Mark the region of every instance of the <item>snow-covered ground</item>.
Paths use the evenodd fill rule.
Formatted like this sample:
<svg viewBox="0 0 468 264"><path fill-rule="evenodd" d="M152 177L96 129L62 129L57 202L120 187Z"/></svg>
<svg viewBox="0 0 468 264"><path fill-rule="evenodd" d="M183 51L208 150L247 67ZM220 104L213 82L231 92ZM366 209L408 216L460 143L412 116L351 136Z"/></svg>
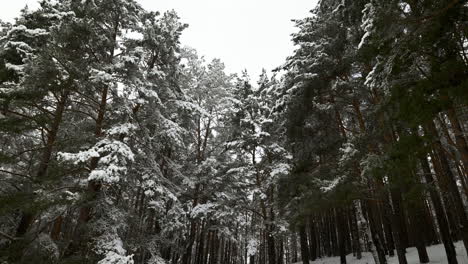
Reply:
<svg viewBox="0 0 468 264"><path fill-rule="evenodd" d="M430 260L430 264L447 264L447 262L444 248L442 244L427 247ZM358 260L351 255L347 255L347 264L375 264L371 253L365 252L362 259ZM456 247L458 263L461 264L468 264L468 258L462 242L457 242L455 245ZM407 256L408 264L420 264L416 248L408 248L406 256ZM340 262L339 257L333 257L331 258L325 258L311 262L309 264L339 264ZM398 264L399 262L396 256L388 259L388 264ZM303 262L299 262L295 264L300 264Z"/></svg>

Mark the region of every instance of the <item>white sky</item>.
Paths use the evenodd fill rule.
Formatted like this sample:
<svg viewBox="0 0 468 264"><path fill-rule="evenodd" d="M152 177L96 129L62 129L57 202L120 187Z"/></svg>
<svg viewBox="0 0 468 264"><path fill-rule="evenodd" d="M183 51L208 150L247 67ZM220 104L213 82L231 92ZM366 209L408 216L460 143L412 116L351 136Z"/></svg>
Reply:
<svg viewBox="0 0 468 264"><path fill-rule="evenodd" d="M299 19L307 16L309 11L315 7L317 0L137 0L145 9L163 11L170 9L176 10L183 22L189 24L189 28L184 31L181 41L183 45L188 45L198 50L199 55L204 55L209 61L213 58L220 58L225 64L228 71L234 73L247 69L252 79L256 80L262 68L270 70L282 64L287 56L291 55L294 49L290 35L295 31L294 24L290 19ZM37 0L0 0L0 20L11 21L18 15L20 10L27 4L32 8L37 7Z"/></svg>

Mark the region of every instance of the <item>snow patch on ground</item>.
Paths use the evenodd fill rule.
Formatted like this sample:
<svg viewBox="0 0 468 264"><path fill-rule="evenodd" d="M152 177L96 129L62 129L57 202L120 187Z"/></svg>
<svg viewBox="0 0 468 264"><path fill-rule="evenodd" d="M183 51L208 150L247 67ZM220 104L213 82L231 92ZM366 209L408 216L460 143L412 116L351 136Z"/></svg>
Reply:
<svg viewBox="0 0 468 264"><path fill-rule="evenodd" d="M429 264L448 264L444 248L442 244L438 244L433 246L427 247L427 249L430 261ZM358 260L352 255L347 255L347 264L373 264L375 263L372 256L370 252L364 252L362 259ZM468 258L462 241L455 243L457 254L458 264L464 264L468 263ZM416 248L408 248L406 256L407 256L408 264L420 264ZM339 264L340 262L339 257L334 257L330 258L325 258L314 261L308 263L313 264ZM388 258L388 264L398 264L399 262L396 256ZM298 262L294 264L302 264L302 262Z"/></svg>

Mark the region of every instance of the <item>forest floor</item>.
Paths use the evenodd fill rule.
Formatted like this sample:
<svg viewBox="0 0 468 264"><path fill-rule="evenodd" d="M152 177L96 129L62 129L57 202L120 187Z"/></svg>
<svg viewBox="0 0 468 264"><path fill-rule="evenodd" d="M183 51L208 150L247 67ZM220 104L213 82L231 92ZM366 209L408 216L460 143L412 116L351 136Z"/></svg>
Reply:
<svg viewBox="0 0 468 264"><path fill-rule="evenodd" d="M437 244L439 245L434 245L427 248L430 260L429 264L447 264L447 262L444 248L442 244ZM347 255L347 264L375 264L371 253L365 252L362 259L358 260L352 255ZM468 264L468 258L462 242L455 243L457 254L458 264ZM408 248L406 256L407 256L408 264L420 264L416 248ZM339 264L340 262L339 257L333 257L331 258L324 258L309 263L311 264ZM396 256L388 258L388 264L399 264L398 260ZM303 262L299 262L295 264L300 264Z"/></svg>

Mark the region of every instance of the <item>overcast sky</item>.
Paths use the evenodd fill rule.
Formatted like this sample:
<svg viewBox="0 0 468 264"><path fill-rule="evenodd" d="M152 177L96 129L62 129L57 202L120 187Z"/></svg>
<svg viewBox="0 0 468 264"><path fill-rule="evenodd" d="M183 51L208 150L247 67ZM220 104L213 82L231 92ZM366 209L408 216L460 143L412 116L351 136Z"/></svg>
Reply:
<svg viewBox="0 0 468 264"><path fill-rule="evenodd" d="M200 55L205 55L206 59L219 58L223 61L230 72L239 72L246 68L254 81L263 68L270 70L282 64L287 56L292 54L294 48L290 40L290 34L295 31L294 24L291 20L306 17L310 10L314 8L317 0L138 0L146 9L162 11L172 9L176 10L184 23L188 23L189 27L184 33L181 40L183 45L187 45L197 49ZM32 8L37 7L37 0L0 0L0 19L10 21L19 14L20 10L27 4Z"/></svg>

